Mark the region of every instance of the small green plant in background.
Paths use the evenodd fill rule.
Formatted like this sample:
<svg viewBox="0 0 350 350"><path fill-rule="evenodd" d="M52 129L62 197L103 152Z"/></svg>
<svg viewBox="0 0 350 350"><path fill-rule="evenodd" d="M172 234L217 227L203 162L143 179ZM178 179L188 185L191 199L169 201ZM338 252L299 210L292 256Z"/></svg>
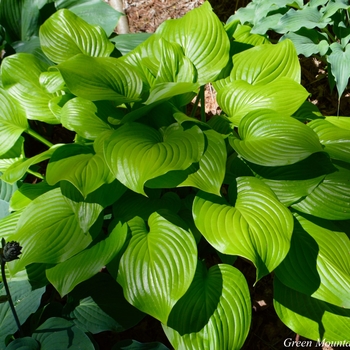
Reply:
<svg viewBox="0 0 350 350"><path fill-rule="evenodd" d="M26 345L33 349L48 349L60 342L63 348L97 349L91 335L106 331L120 332L134 326L147 314L160 321L167 337L175 349L241 349L249 332L252 309L248 284L243 274L233 265L237 258L244 258L256 266L256 282L274 272L274 307L279 318L294 332L313 340L345 341L350 333L350 241L350 126L348 118L324 117L306 102L309 93L300 85L300 66L295 48L289 38L273 46L265 37L247 32L243 34L251 45L247 46L232 36L232 26L223 26L207 2L180 19L165 21L155 33L133 49L128 49L122 39L111 39L101 28L88 23L67 8L56 11L41 25L38 38L40 45L34 53L19 52L5 58L1 64L0 119L1 220L0 236L8 241L18 241L23 248L20 259L7 263L5 271L25 337L15 339L16 323L10 316L7 303L0 304L0 314L7 316L0 322L0 348L12 349ZM222 114L206 120L204 113L200 120L186 114L187 107L208 82L214 85ZM75 136L73 142L52 144L48 130L53 127L70 130ZM47 148L28 157L31 135ZM55 288L48 302L40 301L48 285ZM222 263L213 265L203 242ZM124 55L117 58L116 50L122 41ZM24 182L28 173L40 180ZM129 345L139 349L144 346L131 341ZM41 132L34 132L32 126L42 125ZM152 344L149 348L166 348L160 344ZM55 299L56 292L63 298L59 304ZM126 348L117 343L113 349ZM139 36L129 46L140 40Z"/></svg>
<svg viewBox="0 0 350 350"><path fill-rule="evenodd" d="M256 34L265 36L273 32L281 35L280 40L290 39L296 47L297 53L307 57L314 56L327 64L331 89L335 84L338 92L339 101L348 85L350 74L350 31L349 10L350 6L348 0L331 0L291 1L287 0L275 1L252 0L245 8L241 8L227 20L227 25L232 32L237 25L235 36L240 41L244 40L242 33Z"/></svg>

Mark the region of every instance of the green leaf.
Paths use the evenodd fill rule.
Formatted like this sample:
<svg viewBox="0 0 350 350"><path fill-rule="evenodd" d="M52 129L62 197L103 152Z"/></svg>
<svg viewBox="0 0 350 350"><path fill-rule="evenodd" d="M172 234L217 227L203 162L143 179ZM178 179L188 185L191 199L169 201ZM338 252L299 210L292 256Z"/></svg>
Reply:
<svg viewBox="0 0 350 350"><path fill-rule="evenodd" d="M61 144L56 144L50 148L50 149L28 159L22 158L15 162L5 171L1 177L3 180L11 184L12 184L21 179L25 174L31 166L37 164L50 158L57 149L63 145Z"/></svg>
<svg viewBox="0 0 350 350"><path fill-rule="evenodd" d="M47 278L51 282L62 297L69 293L76 285L92 277L111 261L114 256L122 249L127 237L127 226L120 224L116 226L108 237L92 246L86 249L69 259L46 271Z"/></svg>
<svg viewBox="0 0 350 350"><path fill-rule="evenodd" d="M21 281L10 281L8 282L14 304L20 323L23 324L29 316L39 308L42 296L46 289L44 288L33 290L31 285L26 279ZM5 347L5 338L9 335L16 333L18 329L9 305L9 303L0 303L0 346L3 350ZM0 282L0 295L5 295L5 290L4 285Z"/></svg>
<svg viewBox="0 0 350 350"><path fill-rule="evenodd" d="M145 33L141 32L143 33L137 33L121 34L109 40L115 43L115 47L123 54L121 55L125 55L136 48L138 46L148 39L154 33Z"/></svg>
<svg viewBox="0 0 350 350"><path fill-rule="evenodd" d="M322 56L326 55L329 48L328 38L326 34L313 29L302 28L296 32L289 32L283 36L281 40L286 39L290 39L295 46L296 50L299 55L301 54L305 56L305 57L309 57L315 54L319 54Z"/></svg>
<svg viewBox="0 0 350 350"><path fill-rule="evenodd" d="M283 77L266 84L252 85L243 80L234 81L225 86L218 91L217 98L218 104L228 116L230 120L234 125L238 126L240 121L244 115L251 111L266 109L271 109L281 114L288 115L292 115L303 103L309 94L302 85L287 77Z"/></svg>
<svg viewBox="0 0 350 350"><path fill-rule="evenodd" d="M274 270L286 256L289 249L291 235L293 228L293 220L289 210L280 203L270 188L261 181L253 177L239 177L237 181L237 198L233 206L223 198L200 192L196 196L193 206L193 215L196 226L211 245L221 253L242 256L253 262L257 269L257 280Z"/></svg>
<svg viewBox="0 0 350 350"><path fill-rule="evenodd" d="M274 307L279 318L291 329L296 333L306 338L321 342L324 341L336 341L343 342L347 340L350 333L350 310L339 307L314 298L287 287L280 282L278 278L274 279Z"/></svg>
<svg viewBox="0 0 350 350"><path fill-rule="evenodd" d="M241 349L249 331L251 319L251 306L249 290L247 283L242 273L234 267L224 264L215 265L207 271L203 263L198 262L197 271L190 287L186 293L174 306L169 316L167 324L162 326L168 338L175 349L202 350L211 349Z"/></svg>
<svg viewBox="0 0 350 350"><path fill-rule="evenodd" d="M255 46L261 45L264 44L271 44L271 42L264 36L257 34L252 34L251 32L252 28L250 26L246 25L238 25L236 29L233 34L235 41L242 43L249 44Z"/></svg>
<svg viewBox="0 0 350 350"><path fill-rule="evenodd" d="M350 131L350 118L346 117L340 117L338 116L336 117L329 116L325 118L325 120L343 129Z"/></svg>
<svg viewBox="0 0 350 350"><path fill-rule="evenodd" d="M157 342L145 343L141 343L135 340L124 340L117 343L113 346L112 350L169 350L164 344Z"/></svg>
<svg viewBox="0 0 350 350"><path fill-rule="evenodd" d="M191 283L195 272L197 259L197 247L193 235L181 227L184 223L176 215L164 216L154 212L148 219L148 229L144 221L140 218L136 218L128 222L133 237L121 259L118 275L118 282L122 285L125 297L132 305L165 323L175 303L184 295Z"/></svg>
<svg viewBox="0 0 350 350"><path fill-rule="evenodd" d="M280 166L293 164L306 158L312 154L323 150L322 146L316 133L304 124L291 117L280 114L272 110L259 110L248 113L240 122L238 130L240 139L232 135L229 139L230 144L240 156L253 163L266 166Z"/></svg>
<svg viewBox="0 0 350 350"><path fill-rule="evenodd" d="M59 9L66 8L87 22L92 25L98 25L102 27L108 36L110 36L116 27L119 19L122 15L122 13L116 11L108 4L103 1L99 0L56 0L55 3L56 8Z"/></svg>
<svg viewBox="0 0 350 350"><path fill-rule="evenodd" d="M189 174L186 180L178 186L191 186L200 189L200 190L220 196L220 190L225 176L227 155L225 142L223 137L220 134L213 130L208 130L203 132L206 138L207 146L198 164L199 168L196 172Z"/></svg>
<svg viewBox="0 0 350 350"><path fill-rule="evenodd" d="M69 144L57 149L52 156L47 168L46 179L49 185L53 186L58 182L64 180L68 181L71 183L80 191L84 198L86 198L88 194L93 192L104 184L113 182L115 178L109 169L103 158L103 156L99 154L93 154L93 150L89 149L85 149L88 147L75 144Z"/></svg>
<svg viewBox="0 0 350 350"><path fill-rule="evenodd" d="M300 200L311 193L322 181L325 177L323 176L313 178L304 180L279 180L261 179L265 184L269 186L276 195L281 203L282 203L287 207Z"/></svg>
<svg viewBox="0 0 350 350"><path fill-rule="evenodd" d="M89 24L69 10L61 9L55 13L41 26L39 34L41 47L47 57L52 61L56 63L61 63L78 54L82 54L95 57L108 57L115 47L109 41L106 34L101 27Z"/></svg>
<svg viewBox="0 0 350 350"><path fill-rule="evenodd" d="M27 130L29 126L24 114L20 111L14 99L13 100L6 91L0 88L0 107L1 111L0 120L0 155L4 155L8 151L16 144L16 142L20 137L23 131Z"/></svg>
<svg viewBox="0 0 350 350"><path fill-rule="evenodd" d="M85 248L91 243L92 239L91 235L85 230L79 226L81 225L85 228L80 221L89 219L91 225L92 225L90 216L94 217L93 211L84 212L83 210L75 212L74 209L61 193L61 189L57 188L43 194L32 201L24 210L18 222L16 232L12 235L11 239L19 242L23 248L21 258L18 260L8 263L10 270L14 274L24 268L25 266L35 262L53 264L65 261Z"/></svg>
<svg viewBox="0 0 350 350"><path fill-rule="evenodd" d="M229 59L229 39L218 17L213 12L209 2L205 2L202 6L189 12L183 17L179 19L166 21L157 29L156 33L159 33L162 37L170 42L174 42L180 44L183 48L185 56L191 60L198 72L198 83L202 85L209 82L214 81L221 71L226 65Z"/></svg>
<svg viewBox="0 0 350 350"><path fill-rule="evenodd" d="M333 124L326 120L319 119L307 124L313 130L316 132L325 151L330 154L331 158L347 162L350 162L350 130L346 130Z"/></svg>
<svg viewBox="0 0 350 350"><path fill-rule="evenodd" d="M300 84L300 65L294 45L290 40L285 40L275 45L266 44L257 46L242 52L233 56L233 68L230 75L231 81L238 80L243 80L254 85L259 84L264 85L282 77L287 77Z"/></svg>
<svg viewBox="0 0 350 350"><path fill-rule="evenodd" d="M116 130L105 142L104 153L106 161L112 172L119 181L132 190L141 194L145 194L144 189L144 185L146 181L165 174L170 171L187 169L194 163L199 161L204 151L204 137L202 132L196 125L185 131L179 124L173 124L166 128L162 133L150 127L137 123L128 123Z"/></svg>
<svg viewBox="0 0 350 350"><path fill-rule="evenodd" d="M71 304L75 307L69 314L75 324L81 329L95 334L104 331L120 332L136 325L145 315L127 302L123 295L122 287L108 274L104 273L98 273L93 277L75 287L73 291L69 293L68 300L68 308Z"/></svg>
<svg viewBox="0 0 350 350"><path fill-rule="evenodd" d="M304 213L313 215L322 218L330 220L343 220L350 219L350 170L339 167L339 171L326 175L323 181L307 196L299 202L292 205L293 208Z"/></svg>
<svg viewBox="0 0 350 350"><path fill-rule="evenodd" d="M137 72L133 67L119 59L108 57L90 57L80 53L73 58L60 64L57 66L71 92L77 96L93 101L104 100L113 100L117 104L127 103L139 101L143 86L142 81Z"/></svg>
<svg viewBox="0 0 350 350"><path fill-rule="evenodd" d="M98 135L104 131L109 130L113 130L111 126L100 118L98 117L97 112L97 106L92 102L78 97L70 100L64 105L61 111L61 122L64 127L70 130L74 131L80 136L86 139L90 140L94 140Z"/></svg>
<svg viewBox="0 0 350 350"><path fill-rule="evenodd" d="M95 348L92 343L90 339L84 332L74 325L73 321L69 321L62 318L52 317L47 320L34 331L32 337L40 343L40 349L43 350L64 349L77 350L83 349L90 350L94 350Z"/></svg>
<svg viewBox="0 0 350 350"><path fill-rule="evenodd" d="M320 28L324 28L331 22L331 18L325 18L322 13L317 7L305 6L300 10L296 10L292 8L279 20L278 25L273 29L279 33L295 32L304 27L309 29Z"/></svg>
<svg viewBox="0 0 350 350"><path fill-rule="evenodd" d="M25 53L19 53L5 58L1 65L2 81L4 87L12 97L16 99L28 119L39 120L51 124L58 124L59 122L55 116L52 113L49 107L49 101L57 95L48 93L44 87L40 84L40 77L42 73L47 71L48 65L31 54Z"/></svg>
<svg viewBox="0 0 350 350"><path fill-rule="evenodd" d="M350 287L350 262L349 258L350 248L350 244L348 236L344 232L340 232L339 227L324 220L318 220L312 217L308 219L295 213L294 215L296 219L290 249L285 259L277 268L275 272L279 280L286 286L311 297L344 308L350 309L350 297L348 292Z"/></svg>
<svg viewBox="0 0 350 350"><path fill-rule="evenodd" d="M348 84L350 75L350 44L346 45L345 51L339 43L335 42L330 45L332 53L327 56L327 60L331 67L331 72L335 80L338 93L338 98L339 100Z"/></svg>
<svg viewBox="0 0 350 350"><path fill-rule="evenodd" d="M40 350L40 346L38 342L34 339L31 337L26 337L22 338L18 338L12 341L6 348L6 350Z"/></svg>

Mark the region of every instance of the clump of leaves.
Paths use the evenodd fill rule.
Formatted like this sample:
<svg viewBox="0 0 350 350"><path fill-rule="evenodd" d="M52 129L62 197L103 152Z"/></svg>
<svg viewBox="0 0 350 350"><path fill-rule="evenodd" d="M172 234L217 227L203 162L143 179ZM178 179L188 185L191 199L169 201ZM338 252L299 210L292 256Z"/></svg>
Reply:
<svg viewBox="0 0 350 350"><path fill-rule="evenodd" d="M274 45L261 36L247 34L257 46L248 48L233 40L229 28L223 26L207 2L180 19L167 21L145 41L119 58L111 57L115 47L101 28L88 24L67 9L58 10L39 29L40 48L47 58L21 52L5 58L1 67L1 102L0 156L1 184L7 196L2 198L5 217L0 221L0 237L19 242L23 248L21 258L6 265L21 324L35 311L25 338L10 341L17 328L8 318L0 326L0 343L10 349L28 342L34 348L49 348L59 341L65 346L95 348L88 335L108 330L118 332L136 325L145 313L159 320L172 346L177 349L240 349L249 333L252 307L246 278L233 264L237 256L249 260L256 268L256 282L274 271L274 307L281 320L294 331L310 339L345 340L349 333L350 303L349 295L350 145L350 124L347 118L324 117L306 102L308 93L300 84L300 66L294 46L288 39ZM209 81L214 84L223 113L208 120L185 115L187 106ZM74 143L53 145L29 126L34 122L45 129L55 124L75 133ZM40 305L40 297L50 283L62 297L67 296L65 304ZM28 158L28 137L23 139L23 133L35 136L48 149ZM208 264L209 256L202 249L201 240L208 243L219 264ZM27 172L35 175L43 181L24 183ZM41 172L36 166L44 161L49 163ZM0 306L5 314L7 306L5 302Z"/></svg>
<svg viewBox="0 0 350 350"><path fill-rule="evenodd" d="M297 53L306 57L315 56L328 64L328 68L331 88L335 85L340 99L349 82L350 72L350 33L349 10L350 6L348 0L312 0L305 3L301 0L292 2L288 1L272 1L252 0L245 8L241 8L228 19L228 25L231 31L235 31L234 36L240 41L244 41L247 33L262 35L266 35L272 31L281 35L280 40L290 39L296 47Z"/></svg>

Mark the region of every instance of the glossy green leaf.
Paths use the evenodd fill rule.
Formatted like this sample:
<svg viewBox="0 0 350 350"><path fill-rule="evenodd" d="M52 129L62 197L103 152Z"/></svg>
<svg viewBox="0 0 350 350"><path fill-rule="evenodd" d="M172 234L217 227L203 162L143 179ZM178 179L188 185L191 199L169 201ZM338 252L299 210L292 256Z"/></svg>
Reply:
<svg viewBox="0 0 350 350"><path fill-rule="evenodd" d="M178 186L191 186L200 189L200 190L220 196L220 191L225 175L227 154L224 139L220 134L213 130L208 130L203 132L207 141L207 146L198 164L199 168L195 173L191 173L184 182L183 182Z"/></svg>
<svg viewBox="0 0 350 350"><path fill-rule="evenodd" d="M69 10L61 9L55 13L41 26L39 34L41 47L47 57L52 61L56 63L61 63L78 54L82 54L95 57L108 57L113 50L114 46L109 41L105 33L101 27L89 24Z"/></svg>
<svg viewBox="0 0 350 350"><path fill-rule="evenodd" d="M293 219L288 209L279 202L272 190L259 179L252 177L239 177L237 181L237 198L234 205L229 204L225 199L201 192L197 194L193 206L193 215L196 226L211 245L221 253L242 256L253 262L257 269L257 280L275 269L285 257L289 249L291 236L293 228Z"/></svg>
<svg viewBox="0 0 350 350"><path fill-rule="evenodd" d="M336 117L329 116L325 118L325 120L339 127L347 130L350 131L350 118L346 117L340 117L338 116Z"/></svg>
<svg viewBox="0 0 350 350"><path fill-rule="evenodd" d="M34 331L32 337L40 343L40 349L43 350L64 349L77 350L85 349L88 350L94 350L95 348L92 343L89 337L84 332L74 325L73 321L69 321L65 319L56 317L52 317L48 319Z"/></svg>
<svg viewBox="0 0 350 350"><path fill-rule="evenodd" d="M274 279L274 307L279 318L291 329L296 333L309 339L321 342L324 340L327 342L332 341L346 342L350 333L350 310L339 307L314 298L287 287L280 282L278 278Z"/></svg>
<svg viewBox="0 0 350 350"><path fill-rule="evenodd" d="M339 171L327 175L321 183L307 196L299 202L292 205L293 208L304 213L313 215L322 218L330 220L343 220L350 219L350 170L339 168Z"/></svg>
<svg viewBox="0 0 350 350"><path fill-rule="evenodd" d="M312 154L323 150L322 146L316 133L304 124L291 117L280 114L272 110L259 110L248 113L241 121L238 130L240 139L234 136L229 138L230 144L240 156L253 163L266 166L280 166L293 164L306 158Z"/></svg>
<svg viewBox="0 0 350 350"><path fill-rule="evenodd" d="M0 155L3 155L13 147L23 132L28 129L29 125L24 114L18 107L14 99L4 90L0 88L0 107L1 111L0 120Z"/></svg>
<svg viewBox="0 0 350 350"><path fill-rule="evenodd" d="M12 184L21 179L25 174L31 166L37 164L50 158L57 148L61 147L63 144L56 144L50 148L50 149L28 159L22 158L15 162L5 171L1 177L3 180L11 184Z"/></svg>
<svg viewBox="0 0 350 350"><path fill-rule="evenodd" d="M29 316L39 308L42 296L45 291L45 288L36 289L32 291L32 288L30 284L26 279L21 281L8 281L9 286L14 304L20 323L23 324ZM16 333L18 329L9 305L9 303L0 303L0 346L3 350L5 347L5 338L9 335ZM0 285L0 295L4 295L6 294L4 286L1 282Z"/></svg>
<svg viewBox="0 0 350 350"><path fill-rule="evenodd" d="M40 350L40 346L38 342L34 339L30 337L26 337L22 338L18 338L12 341L6 348L6 350Z"/></svg>
<svg viewBox="0 0 350 350"><path fill-rule="evenodd" d="M144 185L146 181L174 170L184 170L200 160L204 150L204 137L202 132L197 126L184 130L180 125L176 124L171 125L167 128L162 133L150 127L137 123L128 123L116 130L105 142L104 153L106 161L111 170L117 179L127 187L136 192L144 194Z"/></svg>
<svg viewBox="0 0 350 350"><path fill-rule="evenodd" d="M54 285L55 289L59 292L62 297L67 294L78 284L90 278L100 271L104 266L108 264L111 260L122 248L127 238L127 226L119 224L113 230L109 236L103 240L88 248L67 260L46 271L47 279Z"/></svg>
<svg viewBox="0 0 350 350"><path fill-rule="evenodd" d="M350 44L346 45L345 50L342 47L338 42L333 42L330 46L332 52L327 56L327 60L331 67L331 72L335 80L338 93L340 99L349 82L350 72Z"/></svg>
<svg viewBox="0 0 350 350"><path fill-rule="evenodd" d="M266 84L252 85L243 80L234 81L225 86L218 91L217 98L218 104L228 116L230 120L234 125L238 126L240 121L244 115L251 111L260 110L265 108L274 110L280 114L291 115L301 106L309 94L304 87L287 77L283 77Z"/></svg>
<svg viewBox="0 0 350 350"><path fill-rule="evenodd" d="M122 287L108 274L104 273L98 273L93 277L75 287L73 291L69 293L68 300L68 308L71 302L74 308L69 314L77 326L84 331L88 331L94 334L106 331L120 332L136 325L145 315L127 302L123 295Z"/></svg>
<svg viewBox="0 0 350 350"><path fill-rule="evenodd" d="M214 80L226 65L229 59L229 39L218 17L213 12L209 2L205 2L202 6L191 11L183 17L179 19L166 21L157 29L157 33L170 42L175 42L181 45L183 48L185 56L191 60L198 72L198 83L202 85Z"/></svg>
<svg viewBox="0 0 350 350"><path fill-rule="evenodd" d="M308 219L295 213L295 222L290 251L284 260L276 269L276 274L279 280L286 286L312 297L337 306L350 309L350 297L348 292L350 287L350 262L349 258L350 248L350 244L348 236L344 232L340 232L339 227L324 220L315 220L312 217Z"/></svg>
<svg viewBox="0 0 350 350"><path fill-rule="evenodd" d="M203 264L199 262L195 276L190 287L186 293L174 306L169 316L167 324L162 326L168 338L175 349L199 350L214 349L240 349L242 346L248 334L251 320L251 305L249 291L247 283L242 273L234 267L225 264L215 265L207 271Z"/></svg>
<svg viewBox="0 0 350 350"><path fill-rule="evenodd" d="M269 186L276 195L281 203L282 203L287 207L303 198L308 195L321 183L324 178L323 174L322 176L304 180L279 180L261 179L265 184Z"/></svg>
<svg viewBox="0 0 350 350"><path fill-rule="evenodd" d="M287 77L300 84L300 64L293 43L289 40L285 40L275 45L266 44L257 46L233 56L233 68L230 75L231 81L238 80L243 80L254 85L259 84L264 85L282 77Z"/></svg>
<svg viewBox="0 0 350 350"><path fill-rule="evenodd" d="M113 346L112 350L169 350L164 344L157 342L145 343L141 343L135 340L124 340L119 342Z"/></svg>
<svg viewBox="0 0 350 350"><path fill-rule="evenodd" d="M142 32L140 33L133 33L121 34L109 40L113 42L114 42L117 49L124 55L125 55L136 48L138 46L148 39L154 33L146 33Z"/></svg>
<svg viewBox="0 0 350 350"><path fill-rule="evenodd" d="M81 220L84 220L84 216L91 216L91 212L76 212L61 193L60 189L57 188L42 195L33 200L23 211L17 225L16 233L12 235L12 240L19 241L23 249L21 259L8 263L10 269L13 274L21 270L27 265L35 262L55 264L66 260L88 246L92 240L91 236L84 230L80 226ZM83 217L78 220L79 215Z"/></svg>
<svg viewBox="0 0 350 350"><path fill-rule="evenodd" d="M197 260L197 249L195 240L191 233L181 227L184 223L174 215L165 217L157 213L152 213L148 220L148 229L145 222L140 218L136 218L128 222L133 237L121 259L118 276L118 282L122 285L125 297L132 305L165 323L175 303L184 295L191 283L195 272ZM130 284L134 288L129 288Z"/></svg>
<svg viewBox="0 0 350 350"><path fill-rule="evenodd" d="M73 58L60 64L57 66L71 92L77 96L93 101L104 100L113 100L118 104L134 102L140 100L140 96L143 88L141 79L134 68L128 64L118 59L110 57L90 57L80 53Z"/></svg>
<svg viewBox="0 0 350 350"><path fill-rule="evenodd" d="M251 32L252 28L248 25L238 25L236 29L233 34L235 41L242 43L249 44L255 46L256 46L264 44L271 44L271 42L264 36L257 34L252 34Z"/></svg>
<svg viewBox="0 0 350 350"><path fill-rule="evenodd" d="M55 5L57 9L66 8L77 15L81 18L87 22L92 25L100 25L109 37L116 27L119 19L122 15L120 12L118 12L107 3L103 1L99 0L56 0Z"/></svg>
<svg viewBox="0 0 350 350"><path fill-rule="evenodd" d="M10 95L17 100L28 119L39 120L51 124L58 124L59 122L55 116L52 113L49 107L49 102L55 95L47 92L44 87L40 84L40 77L42 73L47 71L48 65L31 54L25 53L19 53L5 58L1 66L2 79L3 85Z"/></svg>
<svg viewBox="0 0 350 350"><path fill-rule="evenodd" d="M94 191L104 184L113 182L115 178L109 169L103 158L103 156L99 154L93 154L93 152L90 148L90 152L83 146L74 144L61 147L55 151L51 158L47 168L46 179L49 185L54 185L58 182L64 180L71 182L81 193L86 198L88 194Z"/></svg>
<svg viewBox="0 0 350 350"><path fill-rule="evenodd" d="M113 130L111 126L96 115L97 111L97 106L92 102L78 97L68 101L63 107L61 111L61 122L64 127L70 130L75 131L78 135L82 137L90 140L94 140L102 132L108 130Z"/></svg>
<svg viewBox="0 0 350 350"><path fill-rule="evenodd" d="M337 126L333 124L326 120L315 120L308 124L309 127L316 132L319 138L321 143L324 147L324 150L330 154L331 158L343 161L350 163L350 131Z"/></svg>

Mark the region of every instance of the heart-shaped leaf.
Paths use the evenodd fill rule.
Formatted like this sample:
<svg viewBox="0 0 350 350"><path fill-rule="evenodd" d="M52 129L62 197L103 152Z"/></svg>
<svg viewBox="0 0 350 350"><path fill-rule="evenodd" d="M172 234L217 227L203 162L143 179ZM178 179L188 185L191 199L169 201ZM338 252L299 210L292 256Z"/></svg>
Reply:
<svg viewBox="0 0 350 350"><path fill-rule="evenodd" d="M105 142L104 153L106 161L112 172L119 181L132 190L139 193L144 194L144 185L146 181L162 175L174 170L184 170L190 167L194 163L199 161L204 151L204 137L202 132L197 125L185 130L178 124L172 124L162 133L152 128L142 124L136 123L128 123L114 131Z"/></svg>
<svg viewBox="0 0 350 350"><path fill-rule="evenodd" d="M54 185L58 182L64 180L71 182L81 193L86 198L88 194L94 191L104 184L113 182L115 178L106 164L102 155L93 153L91 149L86 150L86 147L75 144L62 146L55 151L50 160L47 169L46 179L49 185Z"/></svg>
<svg viewBox="0 0 350 350"><path fill-rule="evenodd" d="M290 211L278 201L274 193L259 179L252 177L239 177L237 181L237 198L233 207L223 198L201 192L197 194L193 206L193 215L196 226L211 245L221 253L242 256L253 262L257 269L257 280L275 269L285 257L289 249L291 236L293 228L293 220Z"/></svg>
<svg viewBox="0 0 350 350"><path fill-rule="evenodd" d="M321 143L324 147L324 150L330 154L331 158L347 162L350 162L350 130L346 130L333 124L326 120L317 119L307 124L313 130L317 133Z"/></svg>
<svg viewBox="0 0 350 350"><path fill-rule="evenodd" d="M265 85L279 78L287 77L299 83L300 83L300 65L294 45L290 40L285 40L275 45L266 44L257 46L242 52L233 56L233 68L230 75L231 81L238 80L243 80L254 85L258 84Z"/></svg>
<svg viewBox="0 0 350 350"><path fill-rule="evenodd" d="M76 214L65 198L61 193L61 189L57 188L42 195L32 201L23 211L17 225L16 233L12 235L12 240L18 241L23 248L22 252L21 259L8 263L10 269L13 274L24 268L25 266L35 262L47 263L52 264L61 262L76 254L89 245L92 240L91 236L80 227L80 222L77 220L76 215L92 215L92 212L86 213L81 212Z"/></svg>
<svg viewBox="0 0 350 350"><path fill-rule="evenodd" d="M143 86L142 81L137 72L132 66L118 59L110 57L90 57L83 54L75 55L72 59L63 62L56 67L62 75L70 91L77 96L93 101L104 100L112 100L119 104L139 101Z"/></svg>
<svg viewBox="0 0 350 350"><path fill-rule="evenodd" d="M0 155L3 155L12 148L20 137L23 131L27 130L29 127L26 117L18 107L16 103L6 91L0 88L0 107L1 111L0 120Z"/></svg>
<svg viewBox="0 0 350 350"><path fill-rule="evenodd" d="M248 113L241 121L238 130L240 139L233 135L229 139L231 145L237 153L247 160L253 163L266 166L280 166L293 164L306 158L312 154L323 150L322 146L316 133L301 122L293 118L278 113L272 110L261 110Z"/></svg>
<svg viewBox="0 0 350 350"><path fill-rule="evenodd" d="M304 213L313 215L322 218L330 220L343 220L350 219L350 170L338 167L340 171L326 175L323 181L307 196L299 202L292 205L293 208Z"/></svg>
<svg viewBox="0 0 350 350"><path fill-rule="evenodd" d="M350 287L350 262L349 258L350 246L349 239L345 232L340 232L339 227L324 220L314 219L309 220L295 213L294 215L297 221L295 222L290 251L282 263L277 267L276 274L279 280L288 287L312 297L340 307L350 309L350 297L348 292Z"/></svg>
<svg viewBox="0 0 350 350"><path fill-rule="evenodd" d="M95 57L108 57L114 48L114 44L110 43L105 33L101 27L95 26L89 24L72 12L66 9L61 9L56 12L41 26L39 34L41 47L47 57L52 61L56 63L61 63L78 54L82 54Z"/></svg>
<svg viewBox="0 0 350 350"><path fill-rule="evenodd" d="M215 265L207 271L203 263L198 262L197 270L191 285L185 295L176 303L171 312L168 319L167 325L162 326L168 338L175 349L202 350L211 349L240 349L242 346L248 334L251 320L251 305L249 291L247 283L242 273L234 267L225 264Z"/></svg>
<svg viewBox="0 0 350 350"><path fill-rule="evenodd" d="M92 102L88 100L81 98L77 97L70 100L64 105L61 111L61 121L62 125L68 129L76 132L80 136L89 140L94 140L98 135L104 131L109 130L113 130L111 126L96 115L97 111L96 105Z"/></svg>
<svg viewBox="0 0 350 350"><path fill-rule="evenodd" d="M202 85L214 80L226 65L229 59L229 39L218 17L213 12L209 2L205 2L202 6L189 12L183 17L179 19L166 21L157 29L157 33L170 42L174 42L180 44L184 51L185 56L189 58L197 69L198 75L198 83Z"/></svg>
<svg viewBox="0 0 350 350"><path fill-rule="evenodd" d="M240 121L244 115L251 111L265 109L271 109L281 114L288 115L292 115L303 103L309 94L302 86L293 80L287 77L283 77L266 84L252 85L242 80L233 81L218 91L217 98L218 103L234 125L238 126Z"/></svg>
<svg viewBox="0 0 350 350"><path fill-rule="evenodd" d="M70 292L78 284L90 278L100 271L104 266L108 264L111 260L121 249L127 238L127 226L119 224L115 227L107 238L88 248L67 260L46 271L47 278L51 282L62 297Z"/></svg>
<svg viewBox="0 0 350 350"><path fill-rule="evenodd" d="M57 124L59 123L58 119L54 116L49 107L49 102L55 95L47 92L47 90L40 84L40 77L42 73L47 71L49 65L40 60L31 54L25 53L19 53L5 58L1 65L2 79L3 85L10 95L18 101L27 118L29 119L38 120L51 124Z"/></svg>
<svg viewBox="0 0 350 350"><path fill-rule="evenodd" d="M343 342L339 344L346 344L350 331L350 310L327 303L311 297L310 296L299 292L286 286L275 277L274 284L274 307L279 318L292 330L296 333L302 336L319 342L322 347L322 339L326 342Z"/></svg>
<svg viewBox="0 0 350 350"><path fill-rule="evenodd" d="M148 220L149 231L144 221L138 217L128 222L132 235L130 242L121 259L118 275L118 282L122 285L125 297L132 305L165 323L166 323L170 312L177 301L184 295L191 283L195 272L197 260L197 249L195 240L191 233L181 227L186 227L183 221L174 215L164 217L160 214L152 213Z"/></svg>

